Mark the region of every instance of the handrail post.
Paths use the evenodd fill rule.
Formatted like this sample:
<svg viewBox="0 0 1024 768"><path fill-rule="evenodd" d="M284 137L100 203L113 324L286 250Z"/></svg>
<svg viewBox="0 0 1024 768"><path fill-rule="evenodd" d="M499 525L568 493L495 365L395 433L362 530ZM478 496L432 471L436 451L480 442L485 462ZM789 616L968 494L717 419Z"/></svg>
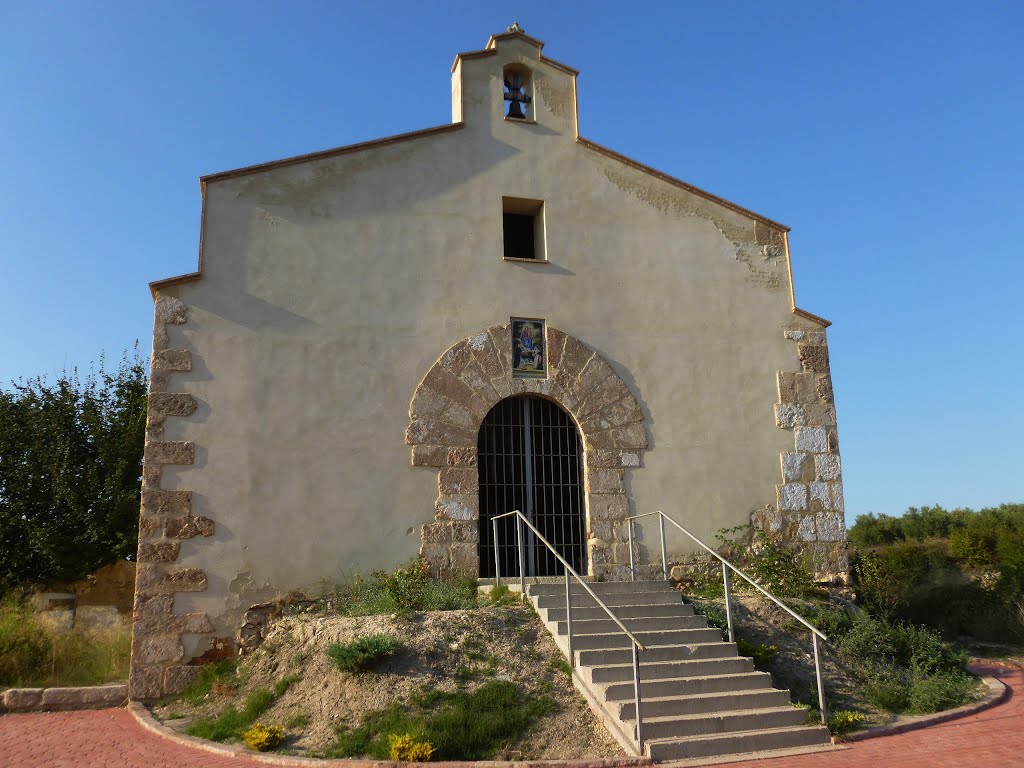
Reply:
<svg viewBox="0 0 1024 768"><path fill-rule="evenodd" d="M820 711L822 724L827 727L827 713L824 692L824 688L819 657L819 647L818 638L816 634L812 632L813 647Z"/></svg>
<svg viewBox="0 0 1024 768"><path fill-rule="evenodd" d="M735 638L731 608L731 575L724 561L722 565L726 613L727 617L728 635L729 642L735 642Z"/></svg>
<svg viewBox="0 0 1024 768"><path fill-rule="evenodd" d="M498 523L497 519L492 519L493 531L494 558L495 562L495 586L496 588L500 586L500 561L498 545Z"/></svg>
<svg viewBox="0 0 1024 768"><path fill-rule="evenodd" d="M516 519L517 549L518 553L520 578L521 592L521 598L526 599L525 579L523 539L522 526L522 518L517 514Z"/></svg>
<svg viewBox="0 0 1024 768"><path fill-rule="evenodd" d="M630 571L631 581L635 582L634 548L634 523L631 518L628 522L628 534L629 556Z"/></svg>
<svg viewBox="0 0 1024 768"><path fill-rule="evenodd" d="M571 580L570 573L566 568L565 573L566 616L567 626L567 648L571 668L576 666L573 650L572 612L571 587Z"/></svg>
<svg viewBox="0 0 1024 768"><path fill-rule="evenodd" d="M669 576L667 562L667 555L665 529L664 514L659 512L660 539L661 543L662 566L663 574L663 578L666 582L669 580Z"/></svg>
<svg viewBox="0 0 1024 768"><path fill-rule="evenodd" d="M639 755L642 757L644 753L644 745L642 729L641 694L641 682L638 650L635 642L631 645L634 680L634 691L635 711L637 723L636 726L636 736L639 748Z"/></svg>

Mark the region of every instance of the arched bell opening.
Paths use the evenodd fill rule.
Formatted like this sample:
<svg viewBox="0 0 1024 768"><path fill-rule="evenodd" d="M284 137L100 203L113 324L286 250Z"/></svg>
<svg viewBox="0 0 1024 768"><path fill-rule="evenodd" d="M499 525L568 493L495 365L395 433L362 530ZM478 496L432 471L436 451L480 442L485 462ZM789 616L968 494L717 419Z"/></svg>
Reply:
<svg viewBox="0 0 1024 768"><path fill-rule="evenodd" d="M499 401L485 417L478 433L477 462L479 489L479 576L492 578L495 574L494 516L519 509L577 572L587 573L587 540L582 441L573 418L555 402L538 396L518 395ZM555 576L564 573L562 563L523 525L523 554L526 576ZM501 576L519 575L519 563L515 517L498 520L498 557Z"/></svg>

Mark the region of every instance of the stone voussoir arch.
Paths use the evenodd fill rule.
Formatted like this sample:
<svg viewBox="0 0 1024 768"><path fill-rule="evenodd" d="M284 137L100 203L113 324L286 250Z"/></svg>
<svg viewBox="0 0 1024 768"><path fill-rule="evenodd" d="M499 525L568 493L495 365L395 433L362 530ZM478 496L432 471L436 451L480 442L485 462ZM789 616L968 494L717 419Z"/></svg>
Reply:
<svg viewBox="0 0 1024 768"><path fill-rule="evenodd" d="M625 521L631 509L625 490L625 473L641 466L641 454L649 445L643 413L634 395L608 362L578 339L553 328L547 328L547 379L513 379L510 326L496 325L456 343L437 359L417 386L410 403L405 441L411 448L412 465L438 469L438 495L435 504L435 521L422 526L420 552L436 574L474 576L478 573L479 510L477 462L477 436L482 421L497 402L514 395L533 394L553 400L573 417L583 439L588 519L588 559L592 576L622 576L629 564L628 535Z"/></svg>

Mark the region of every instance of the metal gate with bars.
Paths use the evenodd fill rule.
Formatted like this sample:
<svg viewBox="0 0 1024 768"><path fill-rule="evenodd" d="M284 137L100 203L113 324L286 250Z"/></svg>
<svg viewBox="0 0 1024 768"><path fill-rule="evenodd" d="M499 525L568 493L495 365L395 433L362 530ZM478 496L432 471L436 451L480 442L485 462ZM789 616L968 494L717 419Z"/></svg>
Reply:
<svg viewBox="0 0 1024 768"><path fill-rule="evenodd" d="M478 437L480 577L494 577L495 564L492 517L519 509L578 573L587 573L586 532L582 466L582 448L579 434L570 416L555 403L536 396L514 396L497 403L484 419ZM526 576L554 576L563 573L563 567L524 525L524 544ZM514 515L498 521L500 567L502 576L519 574Z"/></svg>

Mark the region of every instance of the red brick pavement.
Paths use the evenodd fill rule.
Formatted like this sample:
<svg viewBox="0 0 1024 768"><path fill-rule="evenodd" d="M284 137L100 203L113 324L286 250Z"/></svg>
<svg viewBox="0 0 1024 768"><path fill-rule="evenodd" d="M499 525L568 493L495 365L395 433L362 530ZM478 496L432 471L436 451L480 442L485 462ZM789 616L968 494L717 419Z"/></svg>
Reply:
<svg viewBox="0 0 1024 768"><path fill-rule="evenodd" d="M221 768L266 768L266 764L250 759L221 756L166 740L142 728L126 709L44 714L7 715L0 718L0 768ZM935 768L983 766L987 768L1024 767L1024 668L1001 671L997 662L983 672L998 677L1011 688L1010 700L981 713L908 733L857 742L844 750L730 764L730 768Z"/></svg>

